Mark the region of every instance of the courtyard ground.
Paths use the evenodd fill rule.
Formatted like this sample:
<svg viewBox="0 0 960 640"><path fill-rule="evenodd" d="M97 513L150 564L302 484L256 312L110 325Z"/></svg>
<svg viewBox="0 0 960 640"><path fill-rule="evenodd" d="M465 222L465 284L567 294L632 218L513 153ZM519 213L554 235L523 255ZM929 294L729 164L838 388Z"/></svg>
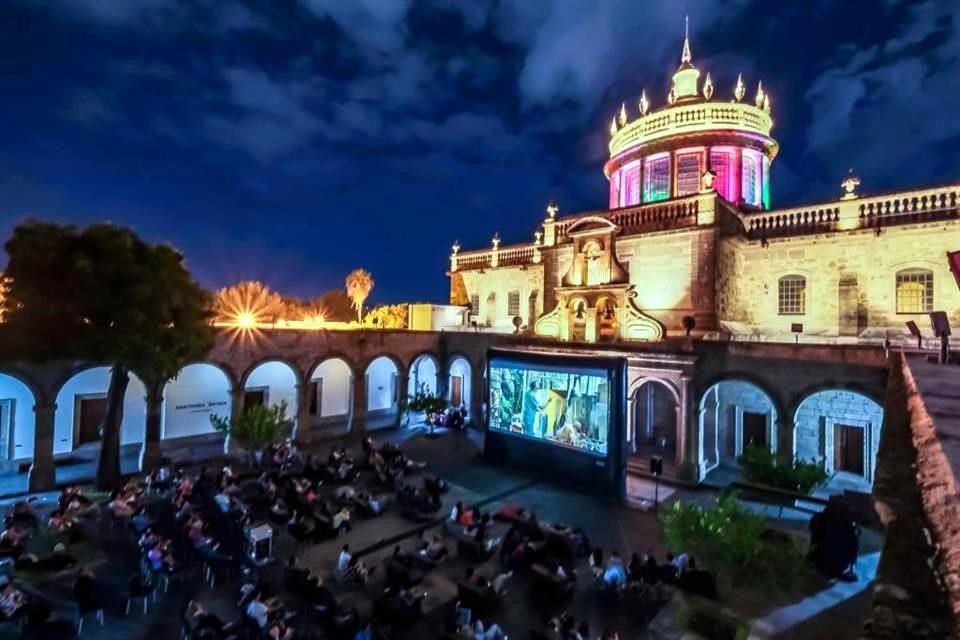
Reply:
<svg viewBox="0 0 960 640"><path fill-rule="evenodd" d="M856 638L870 604L870 583L876 567L880 536L867 530L862 541L857 583L813 583L803 593L786 596L744 586L725 596L720 606L677 594L647 629L636 610L624 602L603 602L590 587L585 564L581 564L581 581L571 601L555 602L538 593L526 576L516 576L507 596L492 618L515 638L526 638L543 616L566 610L578 620L588 620L595 636L604 628L617 629L624 640L638 638L682 638L675 622L689 605L727 610L736 618L751 625L750 638ZM457 501L482 504L491 511L506 503L522 504L544 520L582 526L595 544L607 550L617 549L625 556L650 550L661 559L666 551L659 522L655 513L579 493L517 472L488 465L477 457L481 445L479 434L450 433L436 439L419 437L414 429L378 433L378 440L403 441L409 457L427 462L429 471L449 480L452 489L444 498L445 511ZM171 586L146 616L124 616L126 585L137 564L137 550L126 531L104 530L76 552L96 567L108 600L104 628L89 619L82 630L84 638L179 638L181 608L188 597L197 597L226 619L236 618L235 602L240 582L236 579L210 588L197 579ZM329 574L341 543L349 541L354 552L370 565L383 567L381 561L397 543L407 549L421 538L418 528L392 511L379 518L358 521L348 536L295 550L302 563L320 574ZM404 638L441 638L440 629L456 595L456 582L468 564L455 556L425 577L424 620ZM57 615L73 618L70 590L74 573L70 571L33 583L31 587L54 602ZM341 595L364 613L383 587L382 567L372 583L362 590L341 590ZM774 518L775 527L802 533L806 528L807 512L787 509L780 519L775 508L753 505ZM713 491L661 487L660 494L664 509L677 500L712 501ZM285 534L279 534L273 551L278 562L262 571L262 578L278 580L281 564L294 550L293 540ZM652 497L653 487L648 481L631 479L631 494ZM482 573L495 573L495 559L477 569ZM55 493L38 497L40 505L55 500ZM324 452L331 446L324 442L318 449Z"/></svg>

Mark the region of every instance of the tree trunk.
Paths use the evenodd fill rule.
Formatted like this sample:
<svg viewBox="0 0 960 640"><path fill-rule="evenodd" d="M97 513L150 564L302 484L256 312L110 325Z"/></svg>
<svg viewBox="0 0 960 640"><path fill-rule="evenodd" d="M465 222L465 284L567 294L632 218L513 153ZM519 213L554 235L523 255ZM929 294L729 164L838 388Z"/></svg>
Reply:
<svg viewBox="0 0 960 640"><path fill-rule="evenodd" d="M162 426L162 405L164 384L148 384L146 391L146 416L144 438L141 454L140 470L145 473L152 471L160 462L160 441Z"/></svg>
<svg viewBox="0 0 960 640"><path fill-rule="evenodd" d="M119 487L122 479L120 465L120 431L123 414L123 407L125 394L129 381L129 374L126 368L120 365L113 365L107 396L107 404L102 433L101 447L98 460L96 479L96 489L108 491Z"/></svg>

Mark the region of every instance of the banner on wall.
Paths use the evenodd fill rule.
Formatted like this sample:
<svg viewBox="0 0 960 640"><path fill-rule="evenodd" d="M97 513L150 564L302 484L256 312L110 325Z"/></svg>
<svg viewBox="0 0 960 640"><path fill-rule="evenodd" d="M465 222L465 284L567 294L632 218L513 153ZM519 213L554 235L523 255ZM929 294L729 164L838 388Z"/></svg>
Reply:
<svg viewBox="0 0 960 640"><path fill-rule="evenodd" d="M229 417L231 412L229 392L225 389L214 385L188 386L169 385L166 394L164 424L164 439L212 433L214 431L210 418L215 415Z"/></svg>

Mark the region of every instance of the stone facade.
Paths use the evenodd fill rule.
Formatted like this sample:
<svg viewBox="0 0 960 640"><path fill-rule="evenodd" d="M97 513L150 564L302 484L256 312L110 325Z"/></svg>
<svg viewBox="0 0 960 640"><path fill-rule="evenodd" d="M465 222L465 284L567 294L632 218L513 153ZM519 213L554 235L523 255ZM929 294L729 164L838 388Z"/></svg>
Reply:
<svg viewBox="0 0 960 640"><path fill-rule="evenodd" d="M864 476L869 480L873 479L875 471L874 463L879 447L883 415L882 407L874 401L862 395L848 391L832 390L819 392L810 396L798 407L794 420L795 435L794 440L796 458L819 463L829 472L835 471L834 453L838 445L833 438L836 424L863 429L863 446Z"/></svg>

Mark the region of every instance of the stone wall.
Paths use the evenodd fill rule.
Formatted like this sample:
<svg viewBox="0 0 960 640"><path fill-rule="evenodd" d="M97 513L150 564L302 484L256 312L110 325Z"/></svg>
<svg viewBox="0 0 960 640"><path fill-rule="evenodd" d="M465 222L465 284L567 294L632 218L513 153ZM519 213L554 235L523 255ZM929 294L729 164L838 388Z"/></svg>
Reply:
<svg viewBox="0 0 960 640"><path fill-rule="evenodd" d="M753 383L737 380L729 380L718 383L717 434L720 462L733 461L737 456L737 432L738 412L758 413L767 416L768 443L776 445L776 425L777 419L776 410L767 394ZM705 448L709 448L713 443L704 442Z"/></svg>
<svg viewBox="0 0 960 640"><path fill-rule="evenodd" d="M882 339L888 330L901 334L905 332L904 322L912 319L929 335L929 320L926 314L909 315L895 314L895 274L902 269L921 268L934 271L934 309L947 311L952 323L960 323L960 291L947 265L946 252L960 249L960 220L887 227L878 235L871 229L773 239L765 247L760 241L734 237L723 238L719 243L717 258L717 310L720 320L745 324L760 334L789 334L791 323L804 323L804 333L829 337L838 335L840 326L840 279L853 284L857 308L851 311L860 318L860 336ZM778 280L784 275L800 275L806 277L806 309L803 315L778 315Z"/></svg>
<svg viewBox="0 0 960 640"><path fill-rule="evenodd" d="M474 295L479 295L480 309L471 311L471 317L477 321L478 326L489 327L499 331L513 332L513 316L508 314L508 295L510 291L519 291L520 297L519 314L524 324L529 326L536 318L529 318L530 297L532 293L536 293L535 313L539 317L544 311L544 268L542 264L534 264L522 267L502 267L463 271L461 275L469 301Z"/></svg>
<svg viewBox="0 0 960 640"><path fill-rule="evenodd" d="M828 471L832 470L835 445L832 432L834 423L865 428L864 440L867 452L864 457L866 478L872 481L874 471L872 463L878 451L884 411L877 403L857 393L839 390L817 392L804 400L797 410L794 421L795 429L795 457L816 462L825 466Z"/></svg>

